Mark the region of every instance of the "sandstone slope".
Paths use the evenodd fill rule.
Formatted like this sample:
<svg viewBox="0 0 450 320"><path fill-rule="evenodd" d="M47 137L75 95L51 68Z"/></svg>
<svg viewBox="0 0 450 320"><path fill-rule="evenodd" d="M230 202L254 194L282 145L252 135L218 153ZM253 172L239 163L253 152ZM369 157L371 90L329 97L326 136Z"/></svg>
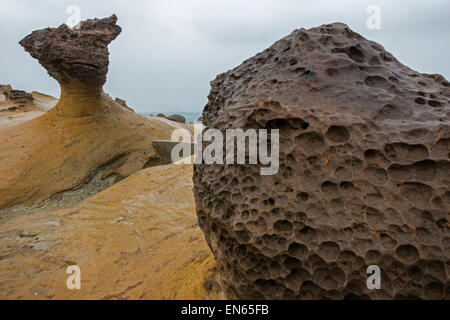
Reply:
<svg viewBox="0 0 450 320"><path fill-rule="evenodd" d="M57 210L40 210L18 218L12 219L0 225L0 299L202 299L222 297L215 279L215 262L197 222L192 187L192 166L171 164L140 171L91 198L74 207ZM75 264L81 268L81 290L69 290L66 286L66 267Z"/></svg>

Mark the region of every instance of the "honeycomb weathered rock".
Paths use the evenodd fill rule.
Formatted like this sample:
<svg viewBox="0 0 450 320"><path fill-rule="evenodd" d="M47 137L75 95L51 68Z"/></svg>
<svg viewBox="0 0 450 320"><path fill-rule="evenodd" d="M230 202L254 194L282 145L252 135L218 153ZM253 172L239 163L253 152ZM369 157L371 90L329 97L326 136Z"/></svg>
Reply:
<svg viewBox="0 0 450 320"><path fill-rule="evenodd" d="M212 83L208 102L203 113L203 125L222 130L229 128L278 128L280 132L280 170L275 176L261 176L258 165L196 165L194 174L195 194L199 223L217 260L223 283L229 298L328 298L337 299L357 297L368 299L417 298L450 299L450 233L449 225L450 187L450 131L449 82L440 75L421 74L403 65L380 45L364 38L339 22L306 30L300 28L234 69L219 75ZM381 290L369 290L366 285L368 266L374 264L381 268Z"/></svg>

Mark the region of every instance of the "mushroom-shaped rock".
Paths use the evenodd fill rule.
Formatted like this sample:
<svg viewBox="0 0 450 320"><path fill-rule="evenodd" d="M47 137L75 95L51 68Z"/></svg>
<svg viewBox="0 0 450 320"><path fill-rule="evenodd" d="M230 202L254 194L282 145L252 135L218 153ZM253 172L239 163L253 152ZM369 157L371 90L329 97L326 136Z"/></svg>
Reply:
<svg viewBox="0 0 450 320"><path fill-rule="evenodd" d="M58 81L61 87L61 96L55 107L40 116L22 124L0 130L0 200L0 210L19 204L30 205L38 204L54 195L67 191L84 187L96 177L102 182L93 184L96 189L105 187L155 162L159 157L152 145L153 140L169 140L174 127L168 123L144 117L129 110L103 92L102 87L105 82L109 62L107 45L118 36L122 29L116 25L117 17L114 15L108 18L82 21L79 29L71 29L64 24L56 28L47 28L33 32L19 43L47 69L49 74Z"/></svg>

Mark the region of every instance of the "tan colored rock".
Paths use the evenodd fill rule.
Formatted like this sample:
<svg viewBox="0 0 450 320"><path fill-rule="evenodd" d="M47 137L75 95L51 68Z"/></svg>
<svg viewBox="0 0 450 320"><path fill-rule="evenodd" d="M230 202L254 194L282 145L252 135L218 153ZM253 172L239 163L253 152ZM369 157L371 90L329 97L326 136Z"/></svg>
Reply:
<svg viewBox="0 0 450 320"><path fill-rule="evenodd" d="M47 111L54 107L57 103L59 101L55 97L45 94L38 92L34 91L31 93L33 97L33 102L37 109L42 112L42 113Z"/></svg>
<svg viewBox="0 0 450 320"><path fill-rule="evenodd" d="M12 90L13 90L11 86L12 85L7 84L9 85L0 85L0 93L4 94Z"/></svg>
<svg viewBox="0 0 450 320"><path fill-rule="evenodd" d="M120 104L120 105L126 109L127 109L132 112L134 112L134 111L131 107L130 108L127 104L125 100L118 98L116 98L115 101L116 102Z"/></svg>
<svg viewBox="0 0 450 320"><path fill-rule="evenodd" d="M450 299L450 105L450 83L440 75L421 74L402 64L380 45L357 34L344 24L334 23L307 30L298 29L232 70L219 75L212 83L208 103L203 112L203 125L224 131L229 128L280 129L280 168L275 176L261 176L258 165L196 165L194 179L197 210L200 224L215 255L228 298L255 299L335 299L352 298L375 299L407 298ZM367 286L367 267L377 264L381 269L381 290L369 290Z"/></svg>
<svg viewBox="0 0 450 320"><path fill-rule="evenodd" d="M223 298L216 281L215 262L198 226L192 189L192 166L171 164L140 171L91 198L74 207L58 210L43 209L16 215L0 225L0 299L194 299ZM66 272L67 265L77 264L81 270L81 290L68 290L65 282L69 276Z"/></svg>
<svg viewBox="0 0 450 320"><path fill-rule="evenodd" d="M11 99L8 93L14 90L8 85L5 91L5 95L0 93L0 129L14 126L32 119L35 118L55 106L58 101L58 99L35 91L31 93L32 99L27 99L24 101L19 101L15 99Z"/></svg>
<svg viewBox="0 0 450 320"><path fill-rule="evenodd" d="M0 202L0 209L21 203L28 205L36 204L59 192L81 186L90 180L100 168L106 166L112 169L110 173L120 178L142 169L148 161L157 156L150 142L155 139L159 140L170 139L173 127L163 122L150 120L126 110L101 93L89 96L85 94L68 94L64 92L56 107L44 114L21 125L0 130L0 174L2 178L0 182L0 191L2 195Z"/></svg>

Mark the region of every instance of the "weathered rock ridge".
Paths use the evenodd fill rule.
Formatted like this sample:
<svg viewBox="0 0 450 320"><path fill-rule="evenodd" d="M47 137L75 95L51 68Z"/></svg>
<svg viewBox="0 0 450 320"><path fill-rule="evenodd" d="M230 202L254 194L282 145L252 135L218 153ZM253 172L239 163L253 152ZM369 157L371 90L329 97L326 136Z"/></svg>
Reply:
<svg viewBox="0 0 450 320"><path fill-rule="evenodd" d="M450 196L450 131L449 82L439 74L421 74L402 64L380 45L364 38L342 23L334 23L307 30L296 30L232 70L219 75L211 84L211 90L203 114L203 125L217 129L238 128L280 129L280 170L275 176L261 176L257 165L196 165L194 173L195 194L199 223L216 258L224 287L229 298L313 299L324 298L340 299L357 297L367 299L414 298L450 299L450 237L449 218ZM381 290L369 290L366 285L368 266L374 264L381 268Z"/></svg>
<svg viewBox="0 0 450 320"><path fill-rule="evenodd" d="M157 159L158 155L152 146L152 141L169 139L174 128L170 121L161 121L144 117L137 114L111 99L102 89L108 68L108 52L107 45L122 31L116 24L117 19L114 15L109 18L82 21L80 29L71 29L64 25L57 28L48 28L36 31L21 41L21 45L47 69L50 75L58 81L61 87L61 95L57 105L47 112L25 123L11 127L0 129L0 197L0 210L20 204L35 205L59 193L83 187L95 176L100 173L102 180L108 179L109 185L145 167L147 163Z"/></svg>
<svg viewBox="0 0 450 320"><path fill-rule="evenodd" d="M11 127L30 120L40 115L55 106L58 100L53 97L34 91L30 93L26 92L27 91L13 89L10 85L0 85L0 128Z"/></svg>

